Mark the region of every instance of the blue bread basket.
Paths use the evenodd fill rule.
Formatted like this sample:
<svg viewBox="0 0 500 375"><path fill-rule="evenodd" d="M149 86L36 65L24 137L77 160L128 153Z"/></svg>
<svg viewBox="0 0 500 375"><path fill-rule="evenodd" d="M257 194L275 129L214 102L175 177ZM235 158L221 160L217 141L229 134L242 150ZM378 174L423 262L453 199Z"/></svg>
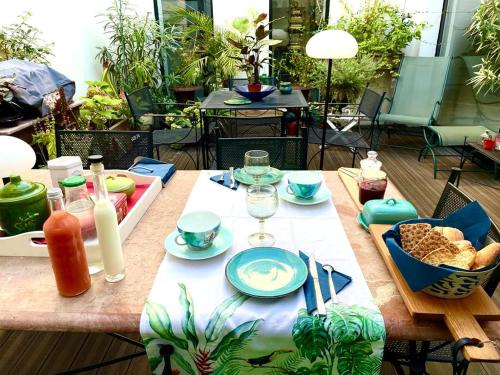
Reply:
<svg viewBox="0 0 500 375"><path fill-rule="evenodd" d="M455 299L467 297L475 290L477 286L485 283L495 268L500 264L498 260L494 263L478 270L464 270L446 265L434 266L421 261L410 255L402 248L399 227L402 224L428 223L432 226L454 227L462 231L465 239L470 241L477 250L481 249L487 241L487 233L491 224L489 217L477 202L473 202L443 219L412 219L401 222L390 228L383 236L386 244L393 259L412 291L421 291L434 296L442 298Z"/></svg>

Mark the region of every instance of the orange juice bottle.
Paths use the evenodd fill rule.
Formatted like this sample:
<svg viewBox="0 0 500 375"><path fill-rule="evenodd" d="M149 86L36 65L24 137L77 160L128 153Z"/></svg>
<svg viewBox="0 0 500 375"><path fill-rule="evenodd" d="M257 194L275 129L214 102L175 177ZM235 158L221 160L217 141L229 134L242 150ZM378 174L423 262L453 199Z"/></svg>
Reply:
<svg viewBox="0 0 500 375"><path fill-rule="evenodd" d="M52 188L48 190L48 197L51 210L51 216L44 222L43 229L47 243L49 254L59 293L63 296L68 297L76 296L83 293L89 289L91 284L86 255L82 238L80 224L77 218L64 210L63 196L60 188Z"/></svg>

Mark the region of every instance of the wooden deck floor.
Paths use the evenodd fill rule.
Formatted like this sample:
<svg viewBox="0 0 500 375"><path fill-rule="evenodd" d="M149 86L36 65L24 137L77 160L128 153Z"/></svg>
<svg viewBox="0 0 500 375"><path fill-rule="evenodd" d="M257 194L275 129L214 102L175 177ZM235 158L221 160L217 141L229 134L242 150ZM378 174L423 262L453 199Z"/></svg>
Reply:
<svg viewBox="0 0 500 375"><path fill-rule="evenodd" d="M133 353L139 349L124 342L103 334L8 331L0 331L0 374L52 374L89 365L102 360L107 360L117 356ZM440 172L437 179L433 180L431 159L427 159L419 163L416 151L382 147L378 153L391 180L409 200L413 202L422 216L431 215L448 176L448 172ZM494 180L491 171L464 173L461 182L461 189L480 202L495 222L500 223L500 190L500 181ZM132 360L116 364L97 370L89 371L84 374L127 374L132 375L149 373L146 357L140 357ZM333 170L341 166L350 166L351 158L349 151L341 149L329 149L326 155L326 169ZM193 165L183 152L163 148L161 158L166 161L174 162L178 169L194 169ZM472 364L468 374L477 375L491 375L500 373L500 364ZM451 368L448 364L428 364L428 371L432 374L451 374ZM404 136L392 138L393 143L412 145L419 145L419 138ZM458 157L442 157L440 161L440 168L450 168L458 165ZM383 374L393 374L392 368L384 363ZM309 165L311 169L317 168L318 158ZM465 170L476 169L473 165L467 164ZM310 152L317 150L316 146L311 146Z"/></svg>

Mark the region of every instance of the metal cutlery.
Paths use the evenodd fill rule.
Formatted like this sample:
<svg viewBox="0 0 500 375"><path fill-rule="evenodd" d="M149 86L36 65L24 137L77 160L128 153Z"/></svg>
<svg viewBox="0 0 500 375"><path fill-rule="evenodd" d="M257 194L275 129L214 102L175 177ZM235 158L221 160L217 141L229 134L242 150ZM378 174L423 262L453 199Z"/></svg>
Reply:
<svg viewBox="0 0 500 375"><path fill-rule="evenodd" d="M326 315L326 308L321 291L321 287L319 281L318 273L317 270L316 263L313 253L309 257L309 270L310 274L313 279L313 283L314 287L315 295L317 310L318 315Z"/></svg>
<svg viewBox="0 0 500 375"><path fill-rule="evenodd" d="M324 264L323 267L324 270L327 271L328 275L328 284L332 303L337 303L337 296L335 291L335 287L333 282L332 275L334 271L334 267L332 265L328 264Z"/></svg>
<svg viewBox="0 0 500 375"><path fill-rule="evenodd" d="M230 188L233 189L235 185L234 171L234 167L230 167L229 169L230 177Z"/></svg>

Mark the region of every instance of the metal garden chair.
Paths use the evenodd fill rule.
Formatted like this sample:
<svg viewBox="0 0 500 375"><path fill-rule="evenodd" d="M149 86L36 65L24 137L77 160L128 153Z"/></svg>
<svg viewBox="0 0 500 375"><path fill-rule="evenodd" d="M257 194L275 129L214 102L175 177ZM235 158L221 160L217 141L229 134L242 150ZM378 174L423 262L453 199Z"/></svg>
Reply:
<svg viewBox="0 0 500 375"><path fill-rule="evenodd" d="M137 156L153 157L153 142L152 133L148 131L92 131L70 130L62 130L56 129L56 150L57 156L80 156L84 168L88 167L88 156L96 154L103 155L104 159L103 163L107 169L127 169L133 164L134 160Z"/></svg>
<svg viewBox="0 0 500 375"><path fill-rule="evenodd" d="M216 150L216 161L217 169L222 170L226 170L230 167L238 167L240 168L244 166L244 155L246 151L254 149L263 150L267 151L270 156L270 165L281 170L296 170L307 169L307 128L302 128L302 135L298 137L255 137L233 138L221 138L217 139Z"/></svg>
<svg viewBox="0 0 500 375"><path fill-rule="evenodd" d="M466 375L469 363L461 354L461 348L466 345L480 345L472 339L464 338L453 342L447 341L433 342L425 341L421 342L411 341L389 340L386 344L384 351L384 360L391 362L398 375L405 374L402 366L408 366L410 369L410 374L427 374L425 362L436 362L451 363L454 375ZM455 211L462 208L473 200L458 188L461 170L458 168L453 168L447 183L433 213L433 218L443 218ZM484 290L491 296L494 292L500 280L500 267L498 267L483 286ZM488 236L488 241L500 242L500 229L492 221Z"/></svg>
<svg viewBox="0 0 500 375"><path fill-rule="evenodd" d="M154 148L156 149L157 159L160 159L160 147L165 145L168 146L179 146L178 150L184 152L191 160L197 169L199 165L199 147L202 137L202 133L196 113L185 113L181 110L193 106L193 104L179 103L154 103L148 87L144 87L126 95L127 100L133 116L134 122L140 128L146 128L152 131L152 136ZM184 149L184 146L195 146L195 157L188 151Z"/></svg>
<svg viewBox="0 0 500 375"><path fill-rule="evenodd" d="M332 125L336 128L326 128L325 146L347 147L352 153L352 167L354 167L356 155L360 155L358 149L368 150L372 148L373 134L377 122L377 118L385 93L381 95L371 89L366 88L359 103L354 105L357 109L355 115L329 115L328 120L345 117L349 119L349 123L342 127L338 125ZM310 144L321 145L323 129L312 123L309 129L309 137L308 141ZM361 131L353 131L352 128L359 125L362 119L367 119L370 123L368 134L362 134ZM321 152L321 149L310 158L309 164L317 154ZM365 141L365 137L370 139L370 145ZM331 103L330 106L338 105L340 103ZM316 123L325 124L321 119ZM324 102L320 104L324 107ZM353 106L353 104L348 105Z"/></svg>

